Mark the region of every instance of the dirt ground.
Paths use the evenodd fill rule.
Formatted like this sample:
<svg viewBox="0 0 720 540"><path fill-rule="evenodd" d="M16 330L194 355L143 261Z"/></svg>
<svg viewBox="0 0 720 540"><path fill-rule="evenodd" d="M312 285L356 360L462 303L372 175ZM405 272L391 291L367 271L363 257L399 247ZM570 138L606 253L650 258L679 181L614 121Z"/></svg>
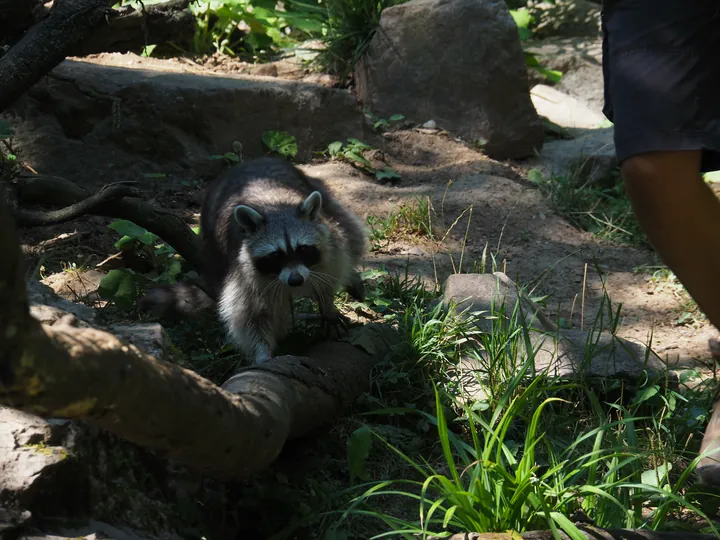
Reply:
<svg viewBox="0 0 720 540"><path fill-rule="evenodd" d="M501 269L520 284L533 284L535 296L546 296L547 315L571 321L574 327L591 327L606 290L614 311L622 303L618 335L647 344L652 333L652 348L671 363L685 366L710 363L707 340L716 334L707 322L694 318L691 324L677 324L685 307L676 287L651 281L652 268L660 264L651 251L604 242L574 227L553 212L537 188L525 179L528 167L520 163L499 163L442 133L429 133L414 129L402 129L378 137L379 157L403 176L396 185L383 184L345 164L321 162L303 166L326 180L339 199L362 216L386 216L402 204L420 197L430 197L437 229L444 231L471 206L473 212L466 212L441 246L425 240L397 240L367 256L367 265L404 271L407 264L412 274L422 275L428 282L441 282L462 262L462 271L471 271L486 245ZM63 233L77 231L80 242L71 241L32 261L39 264L62 261L93 266L113 253L114 234L106 229L107 219L86 217L65 225L22 231L28 254L40 254L40 242ZM244 67L231 62L201 65L192 61L143 59L133 55L97 55L84 61L200 73L244 71ZM177 211L191 220L196 219L202 197L201 187L169 182L154 193L155 203ZM302 71L296 63L286 62L273 67L262 67L263 75L300 79L313 76L319 84L334 85L338 82Z"/></svg>

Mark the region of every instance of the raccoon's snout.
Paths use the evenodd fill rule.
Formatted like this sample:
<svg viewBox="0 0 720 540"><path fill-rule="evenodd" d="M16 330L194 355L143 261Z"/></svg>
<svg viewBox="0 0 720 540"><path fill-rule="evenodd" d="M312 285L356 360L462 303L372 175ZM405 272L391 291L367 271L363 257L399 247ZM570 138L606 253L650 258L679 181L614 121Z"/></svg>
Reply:
<svg viewBox="0 0 720 540"><path fill-rule="evenodd" d="M300 286L304 283L304 279L302 275L297 271L292 271L288 277L287 284L292 287L296 287Z"/></svg>

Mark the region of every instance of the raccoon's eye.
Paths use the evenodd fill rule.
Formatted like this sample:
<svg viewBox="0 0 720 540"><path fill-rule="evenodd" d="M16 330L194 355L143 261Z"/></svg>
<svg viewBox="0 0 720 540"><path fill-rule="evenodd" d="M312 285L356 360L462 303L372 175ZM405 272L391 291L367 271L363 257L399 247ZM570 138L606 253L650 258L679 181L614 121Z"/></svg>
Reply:
<svg viewBox="0 0 720 540"><path fill-rule="evenodd" d="M297 249L298 256L304 265L309 267L315 265L320 262L321 255L320 251L316 246L304 245L300 245Z"/></svg>
<svg viewBox="0 0 720 540"><path fill-rule="evenodd" d="M284 266L284 254L279 251L274 252L258 258L253 261L256 267L261 273L268 274L280 274Z"/></svg>

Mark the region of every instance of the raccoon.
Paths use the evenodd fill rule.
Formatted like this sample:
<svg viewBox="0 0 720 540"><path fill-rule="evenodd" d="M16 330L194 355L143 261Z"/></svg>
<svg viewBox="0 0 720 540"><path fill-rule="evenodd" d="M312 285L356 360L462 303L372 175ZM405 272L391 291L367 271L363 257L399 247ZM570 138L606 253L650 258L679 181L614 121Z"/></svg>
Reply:
<svg viewBox="0 0 720 540"><path fill-rule="evenodd" d="M356 269L366 250L366 231L359 218L336 202L319 179L311 178L282 158L259 158L234 167L221 174L208 188L202 210L200 227L205 265L202 272L209 294L217 300L217 313L237 349L256 363L264 363L271 358L278 341L290 330L293 321L292 300L297 297L309 297L317 301L322 318L327 326L342 324L342 318L334 305L334 295L343 288L360 301L364 296L362 281ZM156 313L161 302L155 302Z"/></svg>

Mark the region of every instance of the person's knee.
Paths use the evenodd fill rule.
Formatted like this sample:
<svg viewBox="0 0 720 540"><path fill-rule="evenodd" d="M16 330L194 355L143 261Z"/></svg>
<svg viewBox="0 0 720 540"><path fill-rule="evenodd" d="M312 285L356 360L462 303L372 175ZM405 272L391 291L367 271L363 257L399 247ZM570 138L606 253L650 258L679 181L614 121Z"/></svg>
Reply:
<svg viewBox="0 0 720 540"><path fill-rule="evenodd" d="M632 192L661 191L667 188L672 190L681 189L689 183L700 180L700 165L701 153L697 151L683 151L681 152L655 152L636 155L624 160L621 165L621 173L627 188Z"/></svg>

